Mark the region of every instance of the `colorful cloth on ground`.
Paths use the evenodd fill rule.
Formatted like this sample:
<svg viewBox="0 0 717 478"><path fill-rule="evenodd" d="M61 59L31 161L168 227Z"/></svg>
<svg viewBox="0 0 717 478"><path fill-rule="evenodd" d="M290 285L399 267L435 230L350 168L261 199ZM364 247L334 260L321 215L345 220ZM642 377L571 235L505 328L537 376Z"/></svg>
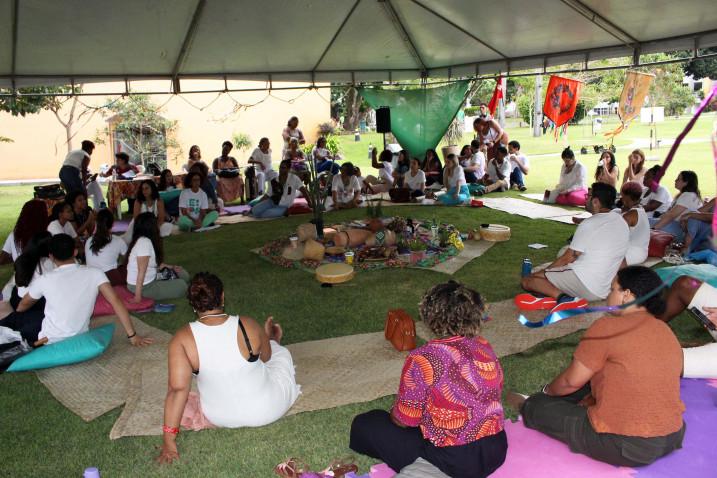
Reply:
<svg viewBox="0 0 717 478"><path fill-rule="evenodd" d="M439 447L462 445L470 443L484 437L493 435L503 430L504 413L501 403L501 395L503 384L503 371L490 344L483 338L450 337L452 338L433 340L411 352L404 365L398 395L391 412L393 417L407 426L420 426L424 438Z"/></svg>
<svg viewBox="0 0 717 478"><path fill-rule="evenodd" d="M555 123L556 129L567 123L574 115L578 102L582 85L581 81L555 76L551 76L546 93L543 109L543 114Z"/></svg>

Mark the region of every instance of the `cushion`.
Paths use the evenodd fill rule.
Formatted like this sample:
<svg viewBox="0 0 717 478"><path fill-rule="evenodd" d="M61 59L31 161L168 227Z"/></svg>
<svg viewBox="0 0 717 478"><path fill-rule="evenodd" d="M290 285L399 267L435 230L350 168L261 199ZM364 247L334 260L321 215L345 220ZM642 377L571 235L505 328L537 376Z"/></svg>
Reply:
<svg viewBox="0 0 717 478"><path fill-rule="evenodd" d="M102 354L107 348L111 342L116 324L108 324L59 342L39 347L15 360L8 368L7 372L16 372L48 368L77 363L89 360Z"/></svg>
<svg viewBox="0 0 717 478"><path fill-rule="evenodd" d="M128 301L134 297L134 294L124 286L113 286L114 291L122 301L129 312L141 312L153 310L154 305L154 300L150 298L144 298L138 303L132 303ZM110 315L114 315L115 313L110 303L106 300L102 294L98 294L93 313L93 317Z"/></svg>
<svg viewBox="0 0 717 478"><path fill-rule="evenodd" d="M687 264L678 266L655 269L661 279L669 285L671 285L675 280L681 276L689 276L704 282L706 282L714 287L717 287L717 267L710 264Z"/></svg>
<svg viewBox="0 0 717 478"><path fill-rule="evenodd" d="M304 214L311 213L312 209L308 205L308 204L304 198L296 198L293 203L288 209L288 214L291 215Z"/></svg>
<svg viewBox="0 0 717 478"><path fill-rule="evenodd" d="M648 257L664 257L666 253L666 249L671 245L674 240L674 236L663 231L655 230L650 230L650 240L648 250Z"/></svg>

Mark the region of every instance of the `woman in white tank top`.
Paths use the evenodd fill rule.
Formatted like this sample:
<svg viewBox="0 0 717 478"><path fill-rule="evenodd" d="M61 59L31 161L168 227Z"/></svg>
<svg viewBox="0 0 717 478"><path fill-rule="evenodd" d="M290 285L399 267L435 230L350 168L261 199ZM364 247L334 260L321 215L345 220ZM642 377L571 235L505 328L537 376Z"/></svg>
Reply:
<svg viewBox="0 0 717 478"><path fill-rule="evenodd" d="M153 180L146 180L141 183L136 195L133 211L133 218L122 238L123 238L128 245L132 242L132 231L135 218L141 213L150 212L157 218L161 238L162 237L167 237L172 234L173 227L172 223L166 221L166 215L164 203L160 197L158 188Z"/></svg>
<svg viewBox="0 0 717 478"><path fill-rule="evenodd" d="M650 239L650 226L646 211L640 205L640 201L643 191L639 183L633 182L626 182L621 189L621 197L625 212L623 216L629 227L629 244L626 254L625 261L628 266L633 265L641 264L647 259Z"/></svg>
<svg viewBox="0 0 717 478"><path fill-rule="evenodd" d="M274 422L286 413L298 397L301 388L296 384L293 361L288 350L279 344L282 336L281 327L268 318L263 328L251 318L234 316L224 313L224 286L217 276L209 273L199 273L193 278L188 291L189 302L197 315L197 320L180 329L169 343L169 386L165 404L163 433L164 441L159 462L171 462L178 457L176 438L191 388L192 376L196 376L201 411L210 423L219 427L258 427Z"/></svg>

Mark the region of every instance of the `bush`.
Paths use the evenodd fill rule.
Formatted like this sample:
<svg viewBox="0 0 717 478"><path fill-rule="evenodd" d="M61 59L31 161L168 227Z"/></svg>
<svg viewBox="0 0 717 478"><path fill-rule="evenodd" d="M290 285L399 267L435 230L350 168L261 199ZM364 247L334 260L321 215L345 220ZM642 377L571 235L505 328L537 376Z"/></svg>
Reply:
<svg viewBox="0 0 717 478"><path fill-rule="evenodd" d="M530 124L534 108L533 103L533 98L528 95L520 95L517 100L517 106L518 112L520 116L525 123Z"/></svg>
<svg viewBox="0 0 717 478"><path fill-rule="evenodd" d="M469 117L477 116L479 114L479 110L480 110L479 106L469 106L464 109L465 115Z"/></svg>
<svg viewBox="0 0 717 478"><path fill-rule="evenodd" d="M246 150L252 146L252 140L250 136L246 134L242 133L234 133L232 137L232 141L234 145L234 147L240 151Z"/></svg>
<svg viewBox="0 0 717 478"><path fill-rule="evenodd" d="M328 136L332 135L337 134L338 130L337 124L332 121L329 121L319 124L317 128L320 136Z"/></svg>

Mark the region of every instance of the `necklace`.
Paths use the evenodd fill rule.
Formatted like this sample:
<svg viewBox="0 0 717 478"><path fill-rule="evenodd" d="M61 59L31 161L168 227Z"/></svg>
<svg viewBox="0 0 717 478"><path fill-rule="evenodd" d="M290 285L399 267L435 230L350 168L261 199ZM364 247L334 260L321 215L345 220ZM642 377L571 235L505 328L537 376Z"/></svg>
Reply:
<svg viewBox="0 0 717 478"><path fill-rule="evenodd" d="M221 317L223 316L228 317L228 314L224 313L220 313L216 314L208 314L198 317L198 320L201 321L207 318L214 318Z"/></svg>

